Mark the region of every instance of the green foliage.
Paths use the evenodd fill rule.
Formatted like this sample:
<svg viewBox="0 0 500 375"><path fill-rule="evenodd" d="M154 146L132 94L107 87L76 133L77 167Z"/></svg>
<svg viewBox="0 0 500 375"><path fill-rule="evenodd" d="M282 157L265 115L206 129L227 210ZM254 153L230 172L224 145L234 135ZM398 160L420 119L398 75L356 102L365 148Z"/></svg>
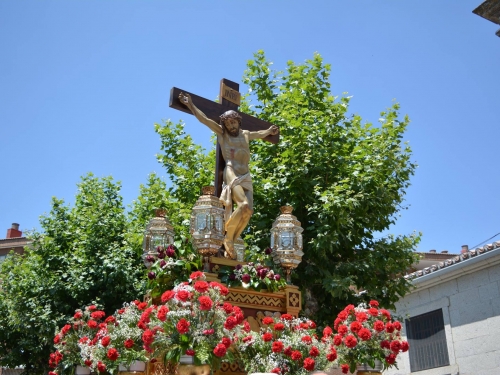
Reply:
<svg viewBox="0 0 500 375"><path fill-rule="evenodd" d="M160 125L155 123L155 130L161 138L161 149L162 153L157 155L157 159L166 168L167 176L171 183L167 191L168 199L164 201L170 220L175 226L176 233L183 238L187 238L189 233L189 221L192 209L201 192L203 186L213 185L215 166L215 148L207 153L202 147L194 143L191 136L185 134L183 122L175 124L169 120Z"/></svg>
<svg viewBox="0 0 500 375"><path fill-rule="evenodd" d="M31 234L32 245L23 256L11 256L2 264L0 278L2 282L0 296L0 364L11 367L24 365L26 373L40 374L46 373L48 357L52 348L54 332L73 314L74 310L98 299L107 313L112 313L126 301L142 297L144 292L143 263L137 255L140 250L126 242L128 226L121 198L119 194L120 186L109 178L99 179L90 174L81 179L74 208L64 205L63 201L53 198L51 212L41 218L42 233Z"/></svg>
<svg viewBox="0 0 500 375"><path fill-rule="evenodd" d="M350 98L345 96L339 98L332 96L329 80L330 68L317 53L303 64L288 62L286 72L275 72L263 52L259 51L249 63L243 79L250 89L243 111L279 126L281 137L279 144L275 145L265 142L256 142L250 147L253 152L251 166L254 188L255 213L251 221L247 241L262 248L268 245L269 230L282 205L291 204L304 229L304 258L293 278L294 283L304 289L310 289L319 306L316 320L330 323L334 313L347 303L356 303L361 298L375 298L388 308L409 289L410 284L400 276L416 259L413 250L419 239L416 234L375 239L374 234L388 229L404 206L404 196L416 167L411 161L411 149L402 139L409 121L408 117L400 118L397 102L380 114L380 125L376 126L362 122L360 116L347 114ZM366 291L365 297L356 297L354 288Z"/></svg>

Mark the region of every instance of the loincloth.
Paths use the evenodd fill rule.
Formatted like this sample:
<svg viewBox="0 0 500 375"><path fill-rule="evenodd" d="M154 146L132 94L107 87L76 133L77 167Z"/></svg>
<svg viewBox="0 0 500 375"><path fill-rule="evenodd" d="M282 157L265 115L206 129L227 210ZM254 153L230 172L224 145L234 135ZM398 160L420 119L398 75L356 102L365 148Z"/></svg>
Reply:
<svg viewBox="0 0 500 375"><path fill-rule="evenodd" d="M233 204L232 195L232 189L237 186L241 186L244 190L249 191L253 191L252 182L251 176L249 172L245 174L237 177L232 180L228 186L224 181L222 187L222 191L220 196L220 200L225 207L225 223L227 223L232 213Z"/></svg>

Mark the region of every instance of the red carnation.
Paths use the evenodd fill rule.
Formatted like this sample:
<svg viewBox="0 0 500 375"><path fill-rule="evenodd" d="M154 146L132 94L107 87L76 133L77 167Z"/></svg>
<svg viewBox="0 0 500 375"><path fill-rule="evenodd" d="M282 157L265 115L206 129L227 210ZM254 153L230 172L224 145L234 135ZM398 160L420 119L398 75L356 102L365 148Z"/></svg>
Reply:
<svg viewBox="0 0 500 375"><path fill-rule="evenodd" d="M272 352L277 353L281 353L283 350L284 346L282 342L280 341L274 341L272 345Z"/></svg>
<svg viewBox="0 0 500 375"><path fill-rule="evenodd" d="M274 330L279 331L280 331L284 330L285 326L284 328L284 324L280 323L276 323L274 326Z"/></svg>
<svg viewBox="0 0 500 375"><path fill-rule="evenodd" d="M282 373L281 372L281 369L279 368L275 368L271 370L271 373L278 374Z"/></svg>
<svg viewBox="0 0 500 375"><path fill-rule="evenodd" d="M347 326L343 325L339 325L337 330L339 334L339 335L343 336L347 333L348 329Z"/></svg>
<svg viewBox="0 0 500 375"><path fill-rule="evenodd" d="M71 327L71 325L67 324L61 329L61 334L64 335L70 331Z"/></svg>
<svg viewBox="0 0 500 375"><path fill-rule="evenodd" d="M394 325L392 323L388 322L389 323L386 323L385 329L387 333L393 333L395 328L394 329Z"/></svg>
<svg viewBox="0 0 500 375"><path fill-rule="evenodd" d="M365 341L369 340L372 336L370 330L366 329L367 328L363 328L359 330L358 335L361 339L361 340Z"/></svg>
<svg viewBox="0 0 500 375"><path fill-rule="evenodd" d="M209 310L212 308L213 304L212 300L207 296L200 296L198 299L198 301L200 306L200 310L208 311Z"/></svg>
<svg viewBox="0 0 500 375"><path fill-rule="evenodd" d="M161 299L162 303L164 303L168 301L174 297L175 293L174 291L170 290L168 290L162 294Z"/></svg>
<svg viewBox="0 0 500 375"><path fill-rule="evenodd" d="M393 324L394 328L398 331L400 331L402 328L402 326L400 322L399 321L395 321Z"/></svg>
<svg viewBox="0 0 500 375"><path fill-rule="evenodd" d="M379 305L378 301L374 300L371 300L369 303L370 306L373 307L378 307Z"/></svg>
<svg viewBox="0 0 500 375"><path fill-rule="evenodd" d="M385 356L385 361L389 364L394 364L396 360L396 355L393 353L389 354L386 358Z"/></svg>
<svg viewBox="0 0 500 375"><path fill-rule="evenodd" d="M308 329L309 327L310 326L306 323L301 323L300 322L299 327L303 329Z"/></svg>
<svg viewBox="0 0 500 375"><path fill-rule="evenodd" d="M292 349L289 345L288 347L284 349L284 354L288 356L291 356L292 352Z"/></svg>
<svg viewBox="0 0 500 375"><path fill-rule="evenodd" d="M98 320L102 319L105 315L105 312L101 311L94 311L96 312L92 312L91 315L92 318Z"/></svg>
<svg viewBox="0 0 500 375"><path fill-rule="evenodd" d="M226 353L227 351L226 346L225 346L222 344L216 344L218 345L214 348L213 353L218 357L223 357Z"/></svg>
<svg viewBox="0 0 500 375"><path fill-rule="evenodd" d="M83 315L82 312L79 311L74 314L74 319L81 319Z"/></svg>
<svg viewBox="0 0 500 375"><path fill-rule="evenodd" d="M311 357L315 357L319 355L320 354L319 349L315 346L314 346L310 349L309 354Z"/></svg>
<svg viewBox="0 0 500 375"><path fill-rule="evenodd" d="M288 321L293 319L293 316L289 314L282 314L281 317L281 319L285 320L289 320Z"/></svg>
<svg viewBox="0 0 500 375"><path fill-rule="evenodd" d="M316 324L315 322L310 320L311 321L308 321L309 328L314 329L318 326Z"/></svg>
<svg viewBox="0 0 500 375"><path fill-rule="evenodd" d="M92 361L90 359L86 359L84 362L84 364L88 367L90 367L92 365Z"/></svg>
<svg viewBox="0 0 500 375"><path fill-rule="evenodd" d="M237 324L237 319L233 316L229 316L224 324L224 328L229 329L227 330L232 330L238 323Z"/></svg>
<svg viewBox="0 0 500 375"><path fill-rule="evenodd" d="M262 338L264 342L268 342L272 341L273 337L273 335L271 333L267 332L262 335Z"/></svg>
<svg viewBox="0 0 500 375"><path fill-rule="evenodd" d="M390 348L394 353L398 354L401 348L401 343L398 341L392 341L390 344Z"/></svg>
<svg viewBox="0 0 500 375"><path fill-rule="evenodd" d="M358 322L358 321L354 321L350 324L350 328L352 332L357 333L362 327L361 323Z"/></svg>
<svg viewBox="0 0 500 375"><path fill-rule="evenodd" d="M262 319L262 323L266 325L269 325L274 323L274 319L270 317L265 317Z"/></svg>
<svg viewBox="0 0 500 375"><path fill-rule="evenodd" d="M342 320L338 318L337 317L334 321L334 329L337 330L339 325L340 325L341 322L342 324Z"/></svg>
<svg viewBox="0 0 500 375"><path fill-rule="evenodd" d="M291 353L291 356L292 360L297 361L301 359L302 359L302 353L300 351L296 350Z"/></svg>
<svg viewBox="0 0 500 375"><path fill-rule="evenodd" d="M183 318L181 319L180 319L176 326L177 330L180 334L184 334L188 332L189 330L190 322Z"/></svg>
<svg viewBox="0 0 500 375"><path fill-rule="evenodd" d="M110 360L115 361L118 359L119 355L119 352L114 348L108 349L107 356Z"/></svg>
<svg viewBox="0 0 500 375"><path fill-rule="evenodd" d="M253 337L251 336L247 336L245 337L241 340L245 343L253 340Z"/></svg>
<svg viewBox="0 0 500 375"><path fill-rule="evenodd" d="M309 357L304 359L303 368L307 370L308 371L310 371L314 370L315 364L315 362L313 358L312 358Z"/></svg>
<svg viewBox="0 0 500 375"><path fill-rule="evenodd" d="M161 306L160 306L157 313L157 317L160 321L164 322L166 320L167 314L169 310L167 306L163 305Z"/></svg>
<svg viewBox="0 0 500 375"><path fill-rule="evenodd" d="M181 290L176 293L176 298L181 301L184 302L186 302L190 297L190 293L188 291L184 290Z"/></svg>
<svg viewBox="0 0 500 375"><path fill-rule="evenodd" d="M329 337L333 334L333 330L328 326L326 326L323 331L323 337Z"/></svg>
<svg viewBox="0 0 500 375"><path fill-rule="evenodd" d="M346 313L350 313L351 311L355 311L355 306L351 304L347 305L344 309L344 310Z"/></svg>
<svg viewBox="0 0 500 375"><path fill-rule="evenodd" d="M133 340L129 338L130 339L125 340L124 343L125 348L129 349L133 347L134 346L134 342Z"/></svg>
<svg viewBox="0 0 500 375"><path fill-rule="evenodd" d="M391 315L390 312L384 309L381 309L380 312L383 315L388 319L386 320L390 320L391 319Z"/></svg>
<svg viewBox="0 0 500 375"><path fill-rule="evenodd" d="M369 311L369 314L375 317L378 316L378 309L371 307L373 308L369 308L368 313Z"/></svg>
<svg viewBox="0 0 500 375"><path fill-rule="evenodd" d="M57 334L54 338L53 340L54 344L58 344L59 343L61 338L59 334Z"/></svg>
<svg viewBox="0 0 500 375"><path fill-rule="evenodd" d="M100 361L97 364L97 368L99 372L106 372L106 365Z"/></svg>
<svg viewBox="0 0 500 375"><path fill-rule="evenodd" d="M106 336L101 339L101 344L103 347L107 347L109 344L111 340L109 336Z"/></svg>
<svg viewBox="0 0 500 375"><path fill-rule="evenodd" d="M226 296L229 292L228 288L221 284L217 282L210 282L209 285L210 287L218 289L220 291L221 295Z"/></svg>
<svg viewBox="0 0 500 375"><path fill-rule="evenodd" d="M208 291L209 287L209 285L207 282L203 281L196 281L193 286L196 291L200 293L204 293Z"/></svg>
<svg viewBox="0 0 500 375"><path fill-rule="evenodd" d="M112 323L116 322L116 318L115 317L111 315L112 316L108 316L105 320L105 323Z"/></svg>
<svg viewBox="0 0 500 375"><path fill-rule="evenodd" d="M301 341L307 344L310 344L312 342L312 338L309 336L303 336L301 339Z"/></svg>
<svg viewBox="0 0 500 375"><path fill-rule="evenodd" d="M226 314L230 314L233 310L233 306L228 302L224 302L222 308L223 306L223 308L226 313Z"/></svg>
<svg viewBox="0 0 500 375"><path fill-rule="evenodd" d="M137 305L138 310L144 310L147 306L147 302L142 302L138 304Z"/></svg>
<svg viewBox="0 0 500 375"><path fill-rule="evenodd" d="M327 354L327 360L331 362L335 361L337 358L337 353L336 349L332 347L331 349L330 347L330 353Z"/></svg>
<svg viewBox="0 0 500 375"><path fill-rule="evenodd" d="M342 321L343 321L347 318L348 314L346 311L341 311L337 316L337 318L341 320Z"/></svg>
<svg viewBox="0 0 500 375"><path fill-rule="evenodd" d="M154 339L154 334L151 330L147 329L146 329L142 335L142 340L144 343L144 344L149 346L149 345L153 343Z"/></svg>
<svg viewBox="0 0 500 375"><path fill-rule="evenodd" d="M230 338L226 337L224 337L221 339L221 343L227 348L229 348L230 347L232 342Z"/></svg>
<svg viewBox="0 0 500 375"><path fill-rule="evenodd" d="M87 326L92 329L98 328L97 327L98 325L96 321L92 320L90 320L87 322Z"/></svg>
<svg viewBox="0 0 500 375"><path fill-rule="evenodd" d="M344 342L346 346L350 348L354 348L357 344L357 340L353 335L349 335L345 337Z"/></svg>
<svg viewBox="0 0 500 375"><path fill-rule="evenodd" d="M340 335L335 335L333 341L334 345L338 346L341 345L342 341L342 336Z"/></svg>
<svg viewBox="0 0 500 375"><path fill-rule="evenodd" d="M369 319L368 318L367 314L364 312L357 312L356 314L355 312L356 320L361 323L362 323Z"/></svg>
<svg viewBox="0 0 500 375"><path fill-rule="evenodd" d="M373 327L377 332L381 332L385 329L385 325L384 324L381 320L378 320L374 322Z"/></svg>
<svg viewBox="0 0 500 375"><path fill-rule="evenodd" d="M251 331L251 327L249 323L246 320L244 323L243 330L248 333L249 332ZM276 329L276 326L275 327Z"/></svg>
<svg viewBox="0 0 500 375"><path fill-rule="evenodd" d="M87 336L85 336L79 339L79 343L83 343L84 344L89 341L89 340Z"/></svg>
<svg viewBox="0 0 500 375"><path fill-rule="evenodd" d="M198 278L202 279L206 277L205 276L203 272L199 271L194 271L196 272L191 273L190 278L192 280L198 279Z"/></svg>
<svg viewBox="0 0 500 375"><path fill-rule="evenodd" d="M58 375L56 372L50 371L49 370L48 375Z"/></svg>
<svg viewBox="0 0 500 375"><path fill-rule="evenodd" d="M341 368L342 373L347 374L349 370L349 365L345 364L343 364L342 363Z"/></svg>
<svg viewBox="0 0 500 375"><path fill-rule="evenodd" d="M187 349L186 351L186 355L193 356L195 355L195 351L192 349Z"/></svg>
<svg viewBox="0 0 500 375"><path fill-rule="evenodd" d="M88 311L93 311L97 309L98 308L94 305L91 305L86 308Z"/></svg>
<svg viewBox="0 0 500 375"><path fill-rule="evenodd" d="M409 345L407 341L402 341L401 344L401 351L404 352L408 351L409 349Z"/></svg>
<svg viewBox="0 0 500 375"><path fill-rule="evenodd" d="M386 349L390 349L390 344L388 340L382 340L380 343L380 347Z"/></svg>

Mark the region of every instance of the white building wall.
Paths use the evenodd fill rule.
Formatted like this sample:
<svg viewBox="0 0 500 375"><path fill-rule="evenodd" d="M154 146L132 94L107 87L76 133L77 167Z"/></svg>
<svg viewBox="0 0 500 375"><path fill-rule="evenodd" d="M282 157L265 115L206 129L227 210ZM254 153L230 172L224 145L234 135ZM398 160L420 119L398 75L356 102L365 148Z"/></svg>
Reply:
<svg viewBox="0 0 500 375"><path fill-rule="evenodd" d="M387 370L383 374L392 375L456 375L500 375L500 254L497 250L490 254L486 254L455 265L447 269L440 270L415 280L416 289L396 304L396 315L407 317L416 316L442 308L450 365L438 368L415 372L411 372L408 353L399 354L398 361L399 370L395 369Z"/></svg>

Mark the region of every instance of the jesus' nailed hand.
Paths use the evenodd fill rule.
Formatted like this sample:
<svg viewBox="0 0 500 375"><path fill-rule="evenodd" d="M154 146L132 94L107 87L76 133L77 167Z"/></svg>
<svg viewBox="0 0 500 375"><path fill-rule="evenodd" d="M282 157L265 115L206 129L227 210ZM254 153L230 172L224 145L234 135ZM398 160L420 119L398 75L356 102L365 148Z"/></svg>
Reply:
<svg viewBox="0 0 500 375"><path fill-rule="evenodd" d="M241 129L241 116L235 111L231 110L227 111L220 116L220 124L210 119L194 105L190 96L181 92L178 99L190 109L194 116L203 124L216 133L218 142L226 165L223 174L223 188L220 198L225 207L225 227L226 233L224 243L227 258L235 259L234 242L240 235L247 225L253 212L253 193L252 182L249 170L249 162L250 158L249 141L256 139L263 139L270 135L278 134L279 130L277 126L273 125L266 130L258 131L250 131ZM232 213L232 202L237 204L237 209Z"/></svg>

